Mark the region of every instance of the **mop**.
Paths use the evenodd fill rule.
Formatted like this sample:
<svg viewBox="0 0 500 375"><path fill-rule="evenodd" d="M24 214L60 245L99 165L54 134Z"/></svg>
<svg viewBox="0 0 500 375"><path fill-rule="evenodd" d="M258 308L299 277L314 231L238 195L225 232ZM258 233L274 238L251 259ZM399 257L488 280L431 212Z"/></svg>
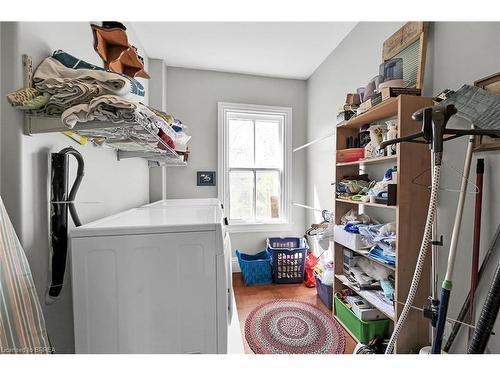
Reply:
<svg viewBox="0 0 500 375"><path fill-rule="evenodd" d="M444 141L457 138L461 136L469 136L469 141L461 190L450 248L447 271L442 288L432 352L440 353L442 339L452 285L453 272L464 200L468 174L472 152L472 141L474 136L483 135L499 137L500 133L498 120L500 116L500 96L472 86L465 85L440 105L426 108L415 113L412 118L423 123L422 132L407 136L383 142L379 148L384 148L390 145L402 142L412 142L429 144L431 149L433 164L433 171L430 200L423 238L414 274L408 295L402 312L396 324L386 350L386 354L392 353L398 337L405 323L414 301L427 252L431 242L433 224L436 211ZM463 116L471 121L479 129L446 129L446 125L451 117L458 111Z"/></svg>

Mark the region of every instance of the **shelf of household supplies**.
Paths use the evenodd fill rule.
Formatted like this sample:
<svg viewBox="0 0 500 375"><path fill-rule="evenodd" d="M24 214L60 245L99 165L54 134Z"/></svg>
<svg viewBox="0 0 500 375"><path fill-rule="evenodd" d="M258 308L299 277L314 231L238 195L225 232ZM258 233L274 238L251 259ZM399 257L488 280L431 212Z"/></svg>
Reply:
<svg viewBox="0 0 500 375"><path fill-rule="evenodd" d="M375 203L366 202L351 200L339 198L334 199L338 202L350 204L355 205L361 205L374 207L378 207L391 209L395 209L398 207L396 206L390 206L385 204Z"/></svg>
<svg viewBox="0 0 500 375"><path fill-rule="evenodd" d="M337 167L349 166L358 165L374 164L378 163L382 163L390 161L396 161L397 159L397 155L391 155L389 156L377 157L358 160L359 161L347 162L341 162L336 164Z"/></svg>
<svg viewBox="0 0 500 375"><path fill-rule="evenodd" d="M371 108L365 112L350 119L337 124L337 127L348 128L356 128L362 125L369 124L375 121L381 120L387 118L397 115L398 111L399 97L392 97Z"/></svg>
<svg viewBox="0 0 500 375"><path fill-rule="evenodd" d="M140 157L148 160L153 161L159 165L187 165L182 157L157 135L157 129L151 126L145 125L138 123L117 123L97 121L93 121L82 123L78 123L74 128L70 129L62 124L60 117L50 116L35 116L25 115L25 133L29 135L56 132L72 131L93 141L94 144L117 150L117 154L118 160L133 157Z"/></svg>
<svg viewBox="0 0 500 375"><path fill-rule="evenodd" d="M368 249L365 250L367 251L359 250L355 250L335 241L334 242L340 245L344 248L352 251L368 259L385 267L394 271L396 270L395 266L392 266L377 259L368 256Z"/></svg>
<svg viewBox="0 0 500 375"><path fill-rule="evenodd" d="M380 291L368 290L361 290L357 287L350 283L345 275L334 275L341 283L349 288L355 292L367 301L381 312L386 316L392 320L395 320L395 312L393 303L381 295Z"/></svg>

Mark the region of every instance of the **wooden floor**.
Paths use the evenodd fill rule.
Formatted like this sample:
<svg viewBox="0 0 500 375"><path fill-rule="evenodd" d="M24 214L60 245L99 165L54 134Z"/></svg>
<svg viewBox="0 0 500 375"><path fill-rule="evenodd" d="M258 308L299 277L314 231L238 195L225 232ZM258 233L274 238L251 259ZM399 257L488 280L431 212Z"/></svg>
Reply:
<svg viewBox="0 0 500 375"><path fill-rule="evenodd" d="M245 321L250 312L259 305L268 301L276 299L295 299L310 303L330 314L332 313L321 301L317 296L315 288L308 288L303 284L271 284L259 286L255 286L245 287L240 273L233 273L233 281L234 291L238 314L241 327L246 354L253 354L245 339L244 332ZM353 352L356 343L352 337L345 331L345 353L349 354Z"/></svg>

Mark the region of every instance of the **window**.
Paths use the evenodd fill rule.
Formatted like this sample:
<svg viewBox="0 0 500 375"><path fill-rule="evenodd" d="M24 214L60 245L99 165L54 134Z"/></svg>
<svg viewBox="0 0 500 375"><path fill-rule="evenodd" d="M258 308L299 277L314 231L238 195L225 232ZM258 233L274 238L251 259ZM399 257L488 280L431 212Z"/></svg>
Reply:
<svg viewBox="0 0 500 375"><path fill-rule="evenodd" d="M225 103L219 103L219 173L220 177L219 198L224 204L231 230L280 230L290 222L291 172L291 108L252 105ZM276 224L271 228L268 224Z"/></svg>

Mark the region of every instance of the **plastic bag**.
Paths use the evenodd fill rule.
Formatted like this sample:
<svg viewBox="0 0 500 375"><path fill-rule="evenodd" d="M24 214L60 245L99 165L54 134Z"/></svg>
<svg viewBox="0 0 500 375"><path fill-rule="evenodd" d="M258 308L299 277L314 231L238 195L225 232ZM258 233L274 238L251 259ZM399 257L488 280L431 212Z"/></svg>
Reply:
<svg viewBox="0 0 500 375"><path fill-rule="evenodd" d="M314 274L314 269L315 267L318 263L318 259L310 250L306 258L305 268L304 271L305 275L304 279L304 283L307 287L312 288L316 287L316 282Z"/></svg>

